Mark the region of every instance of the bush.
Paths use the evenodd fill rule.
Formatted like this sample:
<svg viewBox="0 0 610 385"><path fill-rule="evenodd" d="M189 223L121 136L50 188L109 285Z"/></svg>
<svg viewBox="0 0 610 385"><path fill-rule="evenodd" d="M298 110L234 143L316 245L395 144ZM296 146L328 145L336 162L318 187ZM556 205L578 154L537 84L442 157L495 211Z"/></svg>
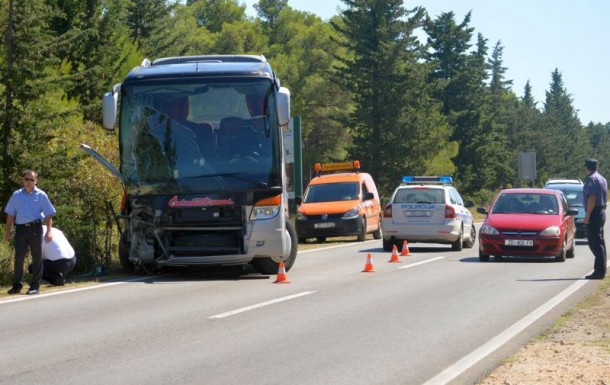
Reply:
<svg viewBox="0 0 610 385"><path fill-rule="evenodd" d="M14 268L13 270L14 258L14 251L12 247L4 241L0 241L0 286L8 286L12 285L13 281L13 276Z"/></svg>

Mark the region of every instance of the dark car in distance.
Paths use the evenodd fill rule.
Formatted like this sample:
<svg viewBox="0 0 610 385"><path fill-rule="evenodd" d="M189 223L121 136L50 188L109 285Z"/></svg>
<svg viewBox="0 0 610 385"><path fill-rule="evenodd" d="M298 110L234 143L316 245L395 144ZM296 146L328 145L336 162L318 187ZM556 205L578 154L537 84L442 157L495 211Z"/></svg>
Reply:
<svg viewBox="0 0 610 385"><path fill-rule="evenodd" d="M578 210L578 214L574 215L574 219L576 228L576 240L580 242L582 241L587 242L586 226L584 222L584 218L586 213L583 203L583 184L567 183L552 183L545 186L546 189L550 189L562 191L568 202L571 208Z"/></svg>

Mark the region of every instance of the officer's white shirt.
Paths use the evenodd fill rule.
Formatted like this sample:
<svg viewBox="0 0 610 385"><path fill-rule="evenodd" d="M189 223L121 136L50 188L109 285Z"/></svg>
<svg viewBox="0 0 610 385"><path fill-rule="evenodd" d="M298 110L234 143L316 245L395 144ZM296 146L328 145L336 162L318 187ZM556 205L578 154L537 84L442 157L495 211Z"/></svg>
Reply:
<svg viewBox="0 0 610 385"><path fill-rule="evenodd" d="M44 239L44 235L46 234L46 226L43 225L43 232L42 253L43 259L53 260L66 259L70 259L75 256L75 252L65 236L62 231L52 227L52 241L47 243Z"/></svg>

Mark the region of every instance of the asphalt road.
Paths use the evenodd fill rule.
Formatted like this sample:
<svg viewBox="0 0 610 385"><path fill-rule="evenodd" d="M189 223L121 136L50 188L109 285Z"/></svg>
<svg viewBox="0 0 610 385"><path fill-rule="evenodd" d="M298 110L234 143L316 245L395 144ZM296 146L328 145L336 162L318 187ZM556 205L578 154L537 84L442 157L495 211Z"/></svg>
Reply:
<svg viewBox="0 0 610 385"><path fill-rule="evenodd" d="M380 240L345 244L336 247L300 252L286 284L274 284L275 276L241 275L224 270L148 277L47 295L10 297L0 300L0 384L316 384L472 384L500 360L550 324L552 320L594 288L597 283L580 279L592 270L593 258L586 244L577 246L576 257L563 263L542 259L508 259L479 263L477 247L454 253L445 245L410 244L411 256L401 258L401 263L389 263L390 253L383 252ZM376 272L362 272L370 252Z"/></svg>

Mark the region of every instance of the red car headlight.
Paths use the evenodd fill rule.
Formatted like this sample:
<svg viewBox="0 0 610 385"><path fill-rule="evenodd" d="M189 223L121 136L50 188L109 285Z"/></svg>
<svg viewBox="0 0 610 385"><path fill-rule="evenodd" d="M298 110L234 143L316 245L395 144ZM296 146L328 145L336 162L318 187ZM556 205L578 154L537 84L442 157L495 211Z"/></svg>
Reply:
<svg viewBox="0 0 610 385"><path fill-rule="evenodd" d="M540 233L540 236L554 237L558 237L560 235L560 231L559 227L555 226L552 226L547 228Z"/></svg>
<svg viewBox="0 0 610 385"><path fill-rule="evenodd" d="M483 225L480 230L481 235L482 234L489 235L499 235L499 231L495 228L491 226L485 225Z"/></svg>

